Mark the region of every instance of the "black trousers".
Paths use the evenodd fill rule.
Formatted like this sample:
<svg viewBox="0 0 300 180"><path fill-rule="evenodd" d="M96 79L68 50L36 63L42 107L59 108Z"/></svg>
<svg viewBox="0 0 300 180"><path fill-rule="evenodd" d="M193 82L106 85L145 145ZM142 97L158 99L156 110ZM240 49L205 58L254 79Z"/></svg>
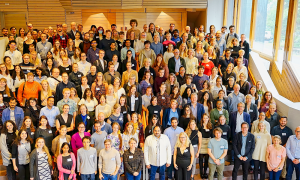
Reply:
<svg viewBox="0 0 300 180"><path fill-rule="evenodd" d="M260 178L261 180L265 180L265 174L266 166L266 162L261 161L257 160L254 160L254 180L258 180L258 172L260 167Z"/></svg>
<svg viewBox="0 0 300 180"><path fill-rule="evenodd" d="M209 156L208 154L200 154L199 157L200 174L201 175L206 174L208 166L208 162ZM204 161L204 166L203 164Z"/></svg>
<svg viewBox="0 0 300 180"><path fill-rule="evenodd" d="M10 180L16 180L16 173L13 167L13 165L11 161L10 160L11 163L7 166L6 167L7 175L7 179Z"/></svg>
<svg viewBox="0 0 300 180"><path fill-rule="evenodd" d="M19 180L23 179L26 180L30 180L30 177L29 164L25 164L27 165L19 165L18 168L18 174Z"/></svg>
<svg viewBox="0 0 300 180"><path fill-rule="evenodd" d="M243 161L239 159L239 158L235 156L234 161L234 166L232 174L232 180L236 180L237 178L237 173L240 166L241 165L242 165L243 175L243 180L247 180L248 174L248 169L250 165L250 161Z"/></svg>

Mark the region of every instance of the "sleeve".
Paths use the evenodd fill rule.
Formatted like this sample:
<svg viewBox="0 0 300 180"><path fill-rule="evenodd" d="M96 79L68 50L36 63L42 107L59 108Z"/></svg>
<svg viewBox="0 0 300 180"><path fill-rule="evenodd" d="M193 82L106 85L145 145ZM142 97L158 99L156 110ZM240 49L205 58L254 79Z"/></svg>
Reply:
<svg viewBox="0 0 300 180"><path fill-rule="evenodd" d="M95 148L94 157L94 163L95 171L97 171L97 150Z"/></svg>
<svg viewBox="0 0 300 180"><path fill-rule="evenodd" d="M208 144L208 149L212 149L212 139L211 139Z"/></svg>
<svg viewBox="0 0 300 180"><path fill-rule="evenodd" d="M149 137L147 138L146 139L144 146L144 155L145 165L150 165L149 158L148 160L149 147L148 142L149 144L148 140L149 142Z"/></svg>
<svg viewBox="0 0 300 180"><path fill-rule="evenodd" d="M286 153L288 157L290 160L294 160L296 158L292 155L291 150L291 145L292 141L291 143L292 140L290 140L294 137L292 136L290 136L286 144Z"/></svg>
<svg viewBox="0 0 300 180"><path fill-rule="evenodd" d="M167 142L167 163L170 164L171 164L172 159L171 156L172 158L171 152L171 148L172 150L170 142L168 138L166 138L167 140L166 144Z"/></svg>
<svg viewBox="0 0 300 180"><path fill-rule="evenodd" d="M35 174L34 176L34 164L36 160L35 161L36 157L36 150L34 150L30 155L29 170L30 168L30 178L34 178Z"/></svg>
<svg viewBox="0 0 300 180"><path fill-rule="evenodd" d="M21 119L20 120L18 129L20 130L22 126L24 118L24 112L21 108L20 110L21 114Z"/></svg>
<svg viewBox="0 0 300 180"><path fill-rule="evenodd" d="M101 152L103 151L100 151L99 155L98 164L98 168L101 168L102 170L102 153Z"/></svg>
<svg viewBox="0 0 300 180"><path fill-rule="evenodd" d="M12 159L16 159L18 156L18 145L14 144L12 146Z"/></svg>
<svg viewBox="0 0 300 180"><path fill-rule="evenodd" d="M116 155L116 159L115 157L117 166L118 167L122 166L121 165L120 153L117 152Z"/></svg>
<svg viewBox="0 0 300 180"><path fill-rule="evenodd" d="M19 87L17 97L18 102L21 103L22 103L23 99L23 95L22 97L23 93L23 87L25 82L23 82Z"/></svg>
<svg viewBox="0 0 300 180"><path fill-rule="evenodd" d="M247 156L247 161L250 159L252 159L252 157L255 147L255 139L253 134L251 140L252 141L250 145L251 147L249 148L251 148L248 154L244 156Z"/></svg>
<svg viewBox="0 0 300 180"><path fill-rule="evenodd" d="M141 150L140 157L139 155L140 162L138 167L137 172L140 172L143 166L144 156L143 152Z"/></svg>
<svg viewBox="0 0 300 180"><path fill-rule="evenodd" d="M81 173L80 172L80 161L81 157L80 153L77 153L77 172Z"/></svg>
<svg viewBox="0 0 300 180"><path fill-rule="evenodd" d="M62 155L60 154L57 158L57 166L59 171L66 174L70 174L71 172L71 171L62 167ZM74 162L73 164L75 164Z"/></svg>
<svg viewBox="0 0 300 180"><path fill-rule="evenodd" d="M57 146L57 141L58 143L57 138L56 138L52 140L52 145L51 150L55 157Z"/></svg>
<svg viewBox="0 0 300 180"><path fill-rule="evenodd" d="M239 158L240 154L237 148L237 145L239 137L238 138L239 134L237 134L233 140L232 149L233 147L234 153L234 154L238 156Z"/></svg>
<svg viewBox="0 0 300 180"><path fill-rule="evenodd" d="M1 154L3 158L4 160L4 158L8 161L10 160L12 155L8 150L6 142L6 136L5 134L1 134L0 138L1 142Z"/></svg>
<svg viewBox="0 0 300 180"><path fill-rule="evenodd" d="M226 124L230 123L229 122L229 114L227 110L225 110L224 113L225 119L226 117Z"/></svg>
<svg viewBox="0 0 300 180"><path fill-rule="evenodd" d="M72 138L71 139L71 143L72 149L75 155L77 154L76 140L74 139L77 137L73 137L77 134L74 134Z"/></svg>

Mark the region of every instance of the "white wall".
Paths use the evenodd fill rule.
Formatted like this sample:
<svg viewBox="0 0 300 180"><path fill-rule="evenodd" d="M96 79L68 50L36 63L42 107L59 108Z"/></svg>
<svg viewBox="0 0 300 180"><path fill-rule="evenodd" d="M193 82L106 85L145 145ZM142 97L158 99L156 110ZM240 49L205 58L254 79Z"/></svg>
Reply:
<svg viewBox="0 0 300 180"><path fill-rule="evenodd" d="M206 32L209 32L209 26L211 25L215 25L216 30L221 30L222 25L223 27L223 22L224 4L224 0L208 0L207 13L206 19L207 17L206 26Z"/></svg>

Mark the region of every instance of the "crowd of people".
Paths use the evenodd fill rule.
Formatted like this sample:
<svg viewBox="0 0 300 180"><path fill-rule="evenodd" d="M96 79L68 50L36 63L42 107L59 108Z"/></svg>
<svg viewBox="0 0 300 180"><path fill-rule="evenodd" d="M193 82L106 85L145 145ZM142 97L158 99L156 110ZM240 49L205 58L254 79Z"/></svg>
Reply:
<svg viewBox="0 0 300 180"><path fill-rule="evenodd" d="M193 180L196 175L196 164L199 160L200 175L201 179L223 178L224 165L233 164L232 179L236 180L239 167L243 166L243 180L247 179L249 173L253 173L255 179L265 180L265 172L268 171L270 180L279 180L280 176L285 179L291 180L294 169L298 180L300 176L300 127L295 127L295 136L292 129L286 126L288 117L277 115L276 104L271 92L263 89L262 81L258 81L254 84L248 80L249 45L244 34L239 35L235 33L235 26L231 25L228 34L225 26L218 31L213 24L209 28L209 32L205 34L203 24L192 32L189 26L185 27L185 32L180 33L173 22L167 31L153 23L145 24L142 31L137 28L138 22L133 18L130 22L131 28L126 32L118 31L116 25L112 23L110 31L92 24L88 32L83 32L83 26L72 21L70 32L67 24L58 24L56 29L49 27L42 30L35 29L33 24L29 24L26 31L23 27L18 30L14 27L2 29L2 34L7 44L5 53L0 65L0 114L2 131L0 145L2 157L8 180L22 179L29 180L73 180L77 179L88 180L100 179L115 180L124 174L127 180L139 180L144 163L149 170L150 180L154 180L158 171L161 180L165 180L165 171L168 179L185 180Z"/></svg>

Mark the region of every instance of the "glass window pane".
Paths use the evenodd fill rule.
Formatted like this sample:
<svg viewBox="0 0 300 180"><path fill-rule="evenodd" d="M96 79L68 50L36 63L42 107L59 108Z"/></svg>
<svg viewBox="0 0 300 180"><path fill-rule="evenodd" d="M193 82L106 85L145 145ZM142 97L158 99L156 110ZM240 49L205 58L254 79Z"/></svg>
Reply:
<svg viewBox="0 0 300 180"><path fill-rule="evenodd" d="M300 10L299 12L300 4L300 0L298 0L298 9L296 19L294 32L293 41L293 46L291 59L292 65L291 67L295 67L295 69L294 71L298 78L299 81L300 79L300 71L298 69L300 66L300 27L299 29L300 22Z"/></svg>
<svg viewBox="0 0 300 180"><path fill-rule="evenodd" d="M240 34L244 34L246 35L246 39L249 43L250 27L251 19L251 15L252 9L249 7L252 7L252 0L242 0L240 6L241 10L240 11L240 25L239 30L240 28Z"/></svg>
<svg viewBox="0 0 300 180"><path fill-rule="evenodd" d="M280 35L280 43L278 51L277 60L277 61L282 62L284 58L284 48L286 36L286 31L288 15L289 7L289 0L284 0L284 4L282 20L282 25Z"/></svg>
<svg viewBox="0 0 300 180"><path fill-rule="evenodd" d="M228 29L230 25L233 25L233 21L234 7L234 0L228 0L228 4L227 17L227 27Z"/></svg>
<svg viewBox="0 0 300 180"><path fill-rule="evenodd" d="M256 21L255 32L254 45L254 49L255 49L268 55L273 56L273 43L276 15L277 4L277 0L261 0L257 1L257 10Z"/></svg>

